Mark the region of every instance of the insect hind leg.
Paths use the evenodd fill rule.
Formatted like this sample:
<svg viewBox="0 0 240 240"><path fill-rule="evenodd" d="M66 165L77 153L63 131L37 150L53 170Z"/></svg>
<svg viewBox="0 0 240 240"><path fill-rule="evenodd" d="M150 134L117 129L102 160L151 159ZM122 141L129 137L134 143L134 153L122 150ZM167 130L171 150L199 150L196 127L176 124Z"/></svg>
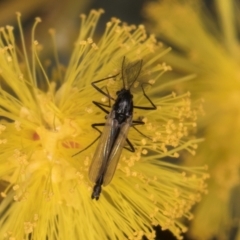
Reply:
<svg viewBox="0 0 240 240"><path fill-rule="evenodd" d="M131 152L135 152L135 149L133 145L127 137L126 140L126 141L129 146L130 147L125 146L124 148L129 151Z"/></svg>
<svg viewBox="0 0 240 240"><path fill-rule="evenodd" d="M103 126L106 124L104 123L94 123L96 124L92 124L91 127L99 132L99 136L91 143L85 148L78 152L71 156L73 157L81 153L91 147L100 137L102 133L97 127L98 126Z"/></svg>
<svg viewBox="0 0 240 240"><path fill-rule="evenodd" d="M98 126L103 126L106 124L104 123L95 123L90 126L99 132L99 136L91 143L85 148L73 155L71 156L73 157L77 155L91 147L100 137L102 133L97 127ZM99 108L104 112L107 114L109 114L109 111L103 107L107 107L110 108L111 106L110 98L108 98L108 104L104 104L96 101L92 101L93 104ZM110 96L107 88L106 87L107 94ZM104 79L100 80L98 81L101 81L106 80ZM99 88L102 92L103 90Z"/></svg>
<svg viewBox="0 0 240 240"><path fill-rule="evenodd" d="M144 137L149 139L150 141L151 139L151 138L144 134L137 128L134 126L138 125L142 125L146 124L142 121L140 120L136 120L132 122L132 126L138 133Z"/></svg>
<svg viewBox="0 0 240 240"><path fill-rule="evenodd" d="M151 141L151 138L142 133L142 132L135 127L137 125L142 125L146 124L142 121L138 121L136 120L132 122L132 126L138 133L144 137L150 139ZM126 141L129 146L130 147L125 146L124 148L129 151L131 152L135 152L135 149L133 145L127 137L126 140Z"/></svg>

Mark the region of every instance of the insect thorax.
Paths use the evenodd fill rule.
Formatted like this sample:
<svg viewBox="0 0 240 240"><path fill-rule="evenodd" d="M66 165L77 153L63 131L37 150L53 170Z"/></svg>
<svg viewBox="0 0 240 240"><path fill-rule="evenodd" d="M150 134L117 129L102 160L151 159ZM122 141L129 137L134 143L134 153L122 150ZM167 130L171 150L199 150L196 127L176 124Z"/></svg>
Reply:
<svg viewBox="0 0 240 240"><path fill-rule="evenodd" d="M123 89L117 93L117 98L113 107L113 109L115 112L115 118L118 122L120 124L126 121L127 118L133 114L133 97L129 90Z"/></svg>

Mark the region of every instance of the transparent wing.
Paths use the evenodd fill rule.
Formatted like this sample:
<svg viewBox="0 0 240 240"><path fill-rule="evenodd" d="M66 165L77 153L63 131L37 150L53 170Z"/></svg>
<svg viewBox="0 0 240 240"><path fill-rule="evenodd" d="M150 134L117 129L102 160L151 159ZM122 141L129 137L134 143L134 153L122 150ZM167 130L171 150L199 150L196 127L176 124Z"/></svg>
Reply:
<svg viewBox="0 0 240 240"><path fill-rule="evenodd" d="M132 62L128 62L126 58L124 58L122 66L122 75L126 89L129 89L130 87L138 77L140 73L142 66L142 60Z"/></svg>
<svg viewBox="0 0 240 240"><path fill-rule="evenodd" d="M103 131L99 140L98 145L96 149L89 169L89 173L88 173L90 181L91 181L95 183L100 175L105 171L105 167L107 166L107 163L110 152L114 138L114 121L112 116L113 114L114 113L110 112L105 125L103 129Z"/></svg>
<svg viewBox="0 0 240 240"><path fill-rule="evenodd" d="M105 186L109 184L111 181L113 177L116 170L117 165L121 155L124 145L125 145L127 136L132 123L132 116L130 116L127 120L121 127L118 137L116 140L110 155L107 163L108 163L104 177L103 181L103 185Z"/></svg>

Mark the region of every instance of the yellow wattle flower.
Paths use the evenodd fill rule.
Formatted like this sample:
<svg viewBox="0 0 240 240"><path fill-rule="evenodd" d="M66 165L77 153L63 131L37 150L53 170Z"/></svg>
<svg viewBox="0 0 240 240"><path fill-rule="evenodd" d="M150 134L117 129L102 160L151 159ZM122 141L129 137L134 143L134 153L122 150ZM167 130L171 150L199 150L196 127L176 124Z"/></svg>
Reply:
<svg viewBox="0 0 240 240"><path fill-rule="evenodd" d="M93 41L95 29L102 10L91 12L88 16L82 15L80 32L67 68L63 69L56 58L56 69L50 74L49 61L44 66L39 57L41 47L34 38L34 30L40 19L36 19L32 36L32 54L31 63L28 57L18 13L18 19L22 42L22 52L16 47L12 27L0 28L0 78L1 82L0 97L0 132L1 142L0 165L0 179L4 189L1 193L2 199L0 207L0 239L30 239L34 240L53 239L139 239L144 235L149 239L154 239L155 233L152 226L159 224L163 229L169 229L179 240L186 227L182 222L182 218L192 219L191 208L201 198L201 194L206 192L205 180L208 176L203 167L190 168L180 167L160 159L164 157L179 157L179 151L185 149L194 155L198 140L190 136L196 125L197 113L201 110L201 106L191 105L189 93L177 96L168 89L174 83L164 81L161 75L172 68L164 63L158 64L159 58L169 51L156 41L154 36L147 37L143 26L129 26L114 18L107 23L105 31L97 43ZM133 89L134 104L146 106L148 102L143 96L140 86L143 81L154 86L146 89L147 94L157 106L157 111L147 111L134 108L134 119L143 119L145 125L137 127L143 135L131 128L128 137L136 149L135 154L123 150L114 178L108 186L104 187L99 201L90 200L93 184L88 179L88 170L96 144L74 157L73 155L85 148L99 135L90 125L94 123L105 122L105 114L92 103L93 100L105 103L108 100L91 86L92 81L117 74L121 69L121 63L124 56L132 61L143 59L143 65L139 81ZM106 87L113 96L122 86L121 78L104 82L99 87Z"/></svg>
<svg viewBox="0 0 240 240"><path fill-rule="evenodd" d="M239 37L239 25L240 5L236 1L230 0L229 1L219 0L213 1L213 5L206 5L200 0L190 0L182 1L176 0L160 1L148 5L145 10L150 23L149 26L157 36L170 42L176 47L177 51L173 51L169 54L164 59L170 63L175 70L175 76L181 76L181 74L198 74L195 80L187 82L186 87L192 92L194 96L201 95L205 100L205 104L206 116L199 121L200 129L203 129L205 141L201 144L198 154L195 158L194 164L208 164L211 177L209 183L209 193L195 209L195 218L191 223L190 234L195 239L240 239L240 230L239 186L240 150L239 145L240 139L239 135L240 127L240 77L239 66L240 60Z"/></svg>

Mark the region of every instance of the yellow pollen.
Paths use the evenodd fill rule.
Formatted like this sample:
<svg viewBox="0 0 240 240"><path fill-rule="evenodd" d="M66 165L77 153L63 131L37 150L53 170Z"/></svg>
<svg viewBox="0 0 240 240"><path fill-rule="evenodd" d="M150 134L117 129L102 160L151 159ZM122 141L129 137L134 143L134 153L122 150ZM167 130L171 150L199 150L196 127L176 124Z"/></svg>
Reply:
<svg viewBox="0 0 240 240"><path fill-rule="evenodd" d="M89 165L90 159L89 157L86 157L84 161L84 165L87 166Z"/></svg>
<svg viewBox="0 0 240 240"><path fill-rule="evenodd" d="M146 149L143 149L142 152L142 154L146 155L148 152Z"/></svg>
<svg viewBox="0 0 240 240"><path fill-rule="evenodd" d="M11 62L12 61L12 57L8 56L7 59L8 62Z"/></svg>
<svg viewBox="0 0 240 240"><path fill-rule="evenodd" d="M8 31L12 31L14 28L15 27L11 26L7 25L6 28Z"/></svg>
<svg viewBox="0 0 240 240"><path fill-rule="evenodd" d="M0 139L0 144L6 144L7 143L7 139Z"/></svg>
<svg viewBox="0 0 240 240"><path fill-rule="evenodd" d="M84 41L80 41L79 44L80 45L86 45L87 43L87 42L83 40Z"/></svg>
<svg viewBox="0 0 240 240"><path fill-rule="evenodd" d="M15 185L14 187L13 185L13 190L15 191L19 189L19 185Z"/></svg>
<svg viewBox="0 0 240 240"><path fill-rule="evenodd" d="M137 176L137 172L133 171L135 172L132 172L132 176L135 177Z"/></svg>
<svg viewBox="0 0 240 240"><path fill-rule="evenodd" d="M147 82L152 85L156 82L154 81L156 80L152 79Z"/></svg>
<svg viewBox="0 0 240 240"><path fill-rule="evenodd" d="M93 110L91 107L87 107L86 109L85 107L85 111L90 114L91 112L92 114Z"/></svg>
<svg viewBox="0 0 240 240"><path fill-rule="evenodd" d="M24 230L26 234L28 234L33 232L34 224L33 224L30 222L24 222Z"/></svg>
<svg viewBox="0 0 240 240"><path fill-rule="evenodd" d="M5 198L7 196L5 192L1 192L1 197Z"/></svg>
<svg viewBox="0 0 240 240"><path fill-rule="evenodd" d="M94 43L90 46L95 50L98 50L98 46Z"/></svg>
<svg viewBox="0 0 240 240"><path fill-rule="evenodd" d="M34 221L37 221L39 218L38 214L34 214L34 219L33 217Z"/></svg>
<svg viewBox="0 0 240 240"><path fill-rule="evenodd" d="M80 14L80 18L85 19L86 17L86 15L84 14Z"/></svg>
<svg viewBox="0 0 240 240"><path fill-rule="evenodd" d="M15 123L14 124L17 131L21 131L21 123L19 121L15 121Z"/></svg>
<svg viewBox="0 0 240 240"><path fill-rule="evenodd" d="M107 100L107 98L106 97L102 97L101 100L102 102L106 102Z"/></svg>
<svg viewBox="0 0 240 240"><path fill-rule="evenodd" d="M106 27L109 28L112 26L112 22L107 22Z"/></svg>
<svg viewBox="0 0 240 240"><path fill-rule="evenodd" d="M36 17L35 20L35 21L39 23L40 22L42 21L40 17Z"/></svg>
<svg viewBox="0 0 240 240"><path fill-rule="evenodd" d="M147 142L146 139L142 139L141 141L142 145L146 145Z"/></svg>

